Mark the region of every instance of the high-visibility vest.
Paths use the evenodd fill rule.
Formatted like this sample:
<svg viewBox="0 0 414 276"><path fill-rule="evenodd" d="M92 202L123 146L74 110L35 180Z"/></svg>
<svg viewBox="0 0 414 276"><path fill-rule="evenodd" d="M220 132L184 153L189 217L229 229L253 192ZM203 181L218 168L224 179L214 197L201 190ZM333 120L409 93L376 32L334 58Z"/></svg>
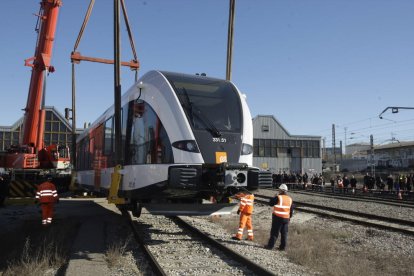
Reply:
<svg viewBox="0 0 414 276"><path fill-rule="evenodd" d="M57 199L57 193L55 185L53 183L46 181L39 185L37 191L36 195L36 199L40 201L40 203L42 203L55 202Z"/></svg>
<svg viewBox="0 0 414 276"><path fill-rule="evenodd" d="M277 217L286 218L290 219L290 211L292 203L292 199L287 195L278 195L278 200L277 204L273 206L273 214L277 216Z"/></svg>
<svg viewBox="0 0 414 276"><path fill-rule="evenodd" d="M254 195L252 194L248 194L241 198L239 210L241 213L248 214L252 214L253 210L254 199Z"/></svg>

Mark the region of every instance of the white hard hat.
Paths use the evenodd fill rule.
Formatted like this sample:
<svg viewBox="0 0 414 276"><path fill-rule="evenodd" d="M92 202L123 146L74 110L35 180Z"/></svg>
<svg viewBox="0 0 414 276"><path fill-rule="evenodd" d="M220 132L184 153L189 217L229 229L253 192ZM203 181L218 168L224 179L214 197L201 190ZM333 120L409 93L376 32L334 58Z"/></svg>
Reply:
<svg viewBox="0 0 414 276"><path fill-rule="evenodd" d="M288 188L286 184L282 184L279 186L279 190L286 192L288 191Z"/></svg>

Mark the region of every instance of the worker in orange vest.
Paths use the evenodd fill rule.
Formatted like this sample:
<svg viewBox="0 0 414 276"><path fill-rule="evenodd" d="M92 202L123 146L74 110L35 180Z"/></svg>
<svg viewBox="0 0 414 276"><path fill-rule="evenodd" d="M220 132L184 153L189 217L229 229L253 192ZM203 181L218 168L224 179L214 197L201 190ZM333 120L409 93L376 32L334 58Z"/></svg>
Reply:
<svg viewBox="0 0 414 276"><path fill-rule="evenodd" d="M36 203L40 203L40 204L42 211L42 225L46 226L51 224L52 222L53 215L54 205L58 200L58 196L55 185L50 181L52 181L52 177L51 176L47 176L47 180L39 185L37 189L36 197Z"/></svg>
<svg viewBox="0 0 414 276"><path fill-rule="evenodd" d="M281 235L281 241L280 245L278 249L283 251L286 247L287 243L288 225L292 216L293 212L293 202L291 197L286 194L288 190L287 185L281 184L279 188L279 193L269 200L269 206L273 206L272 217L272 225L271 229L270 236L268 243L265 247L267 249L273 249L274 246L280 231Z"/></svg>
<svg viewBox="0 0 414 276"><path fill-rule="evenodd" d="M232 238L236 240L241 240L243 235L243 231L246 225L247 227L247 231L248 235L247 240L253 241L253 235L252 218L254 199L254 195L252 194L248 194L240 193L236 195L236 198L240 199L240 204L239 208L237 212L240 216L240 219L239 226L237 234Z"/></svg>

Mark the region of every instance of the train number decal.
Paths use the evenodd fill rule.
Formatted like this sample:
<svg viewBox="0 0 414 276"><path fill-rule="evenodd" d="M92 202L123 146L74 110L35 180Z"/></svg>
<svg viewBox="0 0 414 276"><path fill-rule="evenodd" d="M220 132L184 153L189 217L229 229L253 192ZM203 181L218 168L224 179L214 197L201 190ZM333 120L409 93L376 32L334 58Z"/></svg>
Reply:
<svg viewBox="0 0 414 276"><path fill-rule="evenodd" d="M226 138L220 137L213 137L212 140L212 142L217 143L225 143L227 142Z"/></svg>

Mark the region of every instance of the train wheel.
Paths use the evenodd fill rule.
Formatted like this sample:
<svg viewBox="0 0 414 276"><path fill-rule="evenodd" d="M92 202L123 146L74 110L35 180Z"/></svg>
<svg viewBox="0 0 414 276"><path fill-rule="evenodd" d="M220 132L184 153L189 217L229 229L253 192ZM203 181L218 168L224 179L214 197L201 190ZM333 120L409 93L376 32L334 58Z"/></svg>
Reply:
<svg viewBox="0 0 414 276"><path fill-rule="evenodd" d="M142 207L139 203L135 202L133 202L132 205L132 209L131 211L133 215L134 216L138 218L140 217L142 211Z"/></svg>

